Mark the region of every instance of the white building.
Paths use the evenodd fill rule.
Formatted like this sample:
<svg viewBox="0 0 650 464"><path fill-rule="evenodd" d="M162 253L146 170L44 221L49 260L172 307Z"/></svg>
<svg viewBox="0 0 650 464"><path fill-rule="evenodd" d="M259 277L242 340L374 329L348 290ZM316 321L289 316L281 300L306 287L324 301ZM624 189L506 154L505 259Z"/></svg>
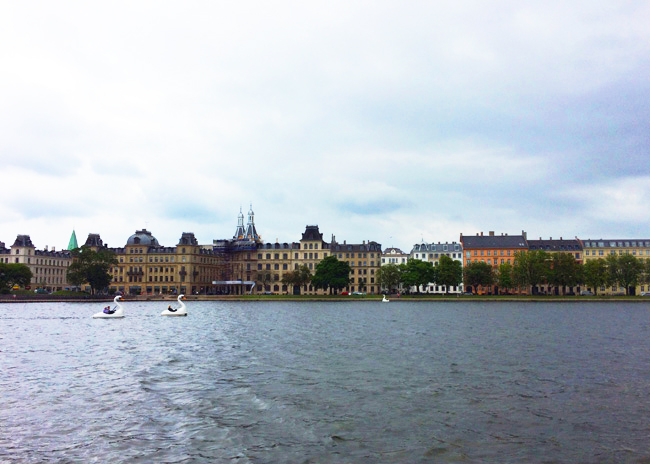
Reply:
<svg viewBox="0 0 650 464"><path fill-rule="evenodd" d="M382 254L381 259L381 265L392 264L398 265L407 263L409 255L405 253L399 248L386 248Z"/></svg>
<svg viewBox="0 0 650 464"><path fill-rule="evenodd" d="M426 243L416 244L410 252L409 259L413 259L430 262L435 266L439 261L441 256L447 256L456 261L460 262L462 267L463 259L462 248L461 244L455 242L449 243L448 242L442 243L441 242L428 244ZM420 293L441 294L445 294L447 289L444 285L437 285L434 281L424 286L420 286ZM454 286L449 289L449 293L454 294L459 294L463 292L463 283L458 286Z"/></svg>

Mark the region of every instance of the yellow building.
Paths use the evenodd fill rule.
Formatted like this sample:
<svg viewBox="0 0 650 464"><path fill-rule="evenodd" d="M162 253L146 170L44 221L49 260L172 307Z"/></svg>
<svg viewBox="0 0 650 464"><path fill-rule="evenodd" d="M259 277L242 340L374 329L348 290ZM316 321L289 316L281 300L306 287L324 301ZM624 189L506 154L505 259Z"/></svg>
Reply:
<svg viewBox="0 0 650 464"><path fill-rule="evenodd" d="M62 290L70 286L67 280L67 270L72 261L72 257L67 250L57 251L54 248L50 249L46 246L44 250L38 250L33 244L29 235L18 235L13 245L8 249L4 247L4 243L1 242L0 260L5 263L19 263L27 265L32 273L31 285L26 287L27 290L43 289L47 291L55 291Z"/></svg>
<svg viewBox="0 0 650 464"><path fill-rule="evenodd" d="M583 249L583 258L585 263L590 260L601 258L605 259L609 255L632 255L644 262L650 258L650 239L586 239L581 241ZM616 286L608 287L602 287L598 290L598 294L604 294L608 295L625 293L625 288ZM643 283L638 291L650 291L650 287ZM637 293L634 287L630 293L632 295Z"/></svg>
<svg viewBox="0 0 650 464"><path fill-rule="evenodd" d="M110 291L133 295L186 294L208 293L213 287L212 282L218 278L220 269L223 265L219 255L214 251L199 245L193 233L183 233L177 245L173 247L161 246L156 238L146 229L136 231L128 240L124 248L109 248L103 244L99 234L89 234L85 245L96 251L100 248L105 248L115 253L118 263L111 268L112 281L109 287Z"/></svg>
<svg viewBox="0 0 650 464"><path fill-rule="evenodd" d="M375 278L377 272L381 266L382 249L379 243L372 241L364 241L360 244L349 244L345 241L341 244L337 243L333 237L329 249L332 255L336 256L339 260L347 262L351 266L350 285L343 290L352 293L356 292L373 294L377 294L381 291L380 286Z"/></svg>

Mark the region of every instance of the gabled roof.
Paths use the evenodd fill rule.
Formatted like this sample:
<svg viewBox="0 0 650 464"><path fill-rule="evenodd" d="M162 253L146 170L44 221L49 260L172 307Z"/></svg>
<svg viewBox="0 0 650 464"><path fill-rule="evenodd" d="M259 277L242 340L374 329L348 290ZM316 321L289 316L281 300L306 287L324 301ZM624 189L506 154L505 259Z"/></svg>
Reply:
<svg viewBox="0 0 650 464"><path fill-rule="evenodd" d="M528 247L526 238L522 235L482 235L472 236L474 235L464 236L462 234L460 240L464 249L485 248L516 248L527 249Z"/></svg>

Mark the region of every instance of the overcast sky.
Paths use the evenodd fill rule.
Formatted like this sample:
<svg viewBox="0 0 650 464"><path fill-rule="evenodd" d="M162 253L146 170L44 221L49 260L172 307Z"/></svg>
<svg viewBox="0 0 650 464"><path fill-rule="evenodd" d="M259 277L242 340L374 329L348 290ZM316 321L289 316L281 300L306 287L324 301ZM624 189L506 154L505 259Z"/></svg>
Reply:
<svg viewBox="0 0 650 464"><path fill-rule="evenodd" d="M10 246L18 234L29 234L36 247L65 247L74 228L81 245L89 233L99 233L109 246L123 246L136 229L148 228L164 246L175 246L183 232L194 232L202 245L234 234L240 206L245 215L252 203L258 231L265 241L297 242L307 224L318 224L326 239L353 242L372 240L409 251L416 242L458 241L460 234L528 232L529 237L650 238L650 1L453 1L201 2L3 2L0 11L0 151L1 168L0 239Z"/></svg>

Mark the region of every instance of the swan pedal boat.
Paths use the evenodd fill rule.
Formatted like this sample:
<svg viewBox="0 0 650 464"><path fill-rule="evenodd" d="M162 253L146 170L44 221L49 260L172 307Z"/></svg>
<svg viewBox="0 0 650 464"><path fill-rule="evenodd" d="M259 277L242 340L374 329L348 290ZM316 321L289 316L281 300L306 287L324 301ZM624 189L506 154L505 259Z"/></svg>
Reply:
<svg viewBox="0 0 650 464"><path fill-rule="evenodd" d="M103 311L95 314L91 317L96 318L124 318L124 310L122 305L117 301L122 298L119 294L113 300L117 307L115 311L111 313L104 313Z"/></svg>
<svg viewBox="0 0 650 464"><path fill-rule="evenodd" d="M186 305L183 303L184 295L182 294L178 296L177 300L180 304L182 306L175 311L170 311L167 309L161 312L161 316L187 316L188 314L186 309Z"/></svg>
<svg viewBox="0 0 650 464"><path fill-rule="evenodd" d="M391 300L387 299L385 295L383 295L383 300L382 298L381 302L386 303L390 301Z"/></svg>

